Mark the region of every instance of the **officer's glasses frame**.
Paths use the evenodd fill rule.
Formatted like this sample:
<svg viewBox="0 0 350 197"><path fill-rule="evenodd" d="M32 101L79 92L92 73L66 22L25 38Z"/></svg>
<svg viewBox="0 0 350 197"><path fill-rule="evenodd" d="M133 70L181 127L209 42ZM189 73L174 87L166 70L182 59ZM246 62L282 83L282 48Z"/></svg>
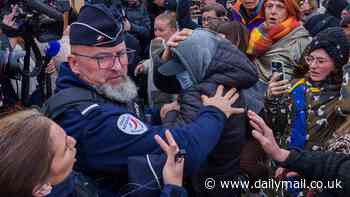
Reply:
<svg viewBox="0 0 350 197"><path fill-rule="evenodd" d="M121 65L126 66L128 63L128 59L133 59L133 56L136 51L132 49L126 48L127 49L114 53L99 53L94 56L91 56L83 54L76 53L74 52L72 53L73 55L87 58L91 59L96 60L99 69L110 69L115 65L116 61L117 58L118 60L118 61Z"/></svg>

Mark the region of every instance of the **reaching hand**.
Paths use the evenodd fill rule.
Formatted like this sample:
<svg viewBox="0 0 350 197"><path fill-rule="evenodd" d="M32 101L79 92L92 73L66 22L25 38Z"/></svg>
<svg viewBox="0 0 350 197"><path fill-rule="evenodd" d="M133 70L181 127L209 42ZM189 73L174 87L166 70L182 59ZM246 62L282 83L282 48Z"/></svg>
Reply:
<svg viewBox="0 0 350 197"><path fill-rule="evenodd" d="M300 176L297 172L291 171L288 169L280 167L278 167L275 172L275 178L278 179L287 179L289 177L293 177Z"/></svg>
<svg viewBox="0 0 350 197"><path fill-rule="evenodd" d="M48 64L45 71L47 74L52 74L56 72L57 71L56 66L56 64L54 60L51 60Z"/></svg>
<svg viewBox="0 0 350 197"><path fill-rule="evenodd" d="M279 96L287 93L289 88L290 88L290 85L288 80L279 80L282 75L281 73L274 72L271 79L268 84L267 97L270 98L277 96Z"/></svg>
<svg viewBox="0 0 350 197"><path fill-rule="evenodd" d="M124 26L124 31L127 32L131 30L131 24L130 23L126 18L123 22Z"/></svg>
<svg viewBox="0 0 350 197"><path fill-rule="evenodd" d="M208 98L208 96L202 95L202 97L203 105L208 106L213 106L224 112L227 118L231 116L233 114L239 114L244 113L244 109L243 108L239 108L231 107L236 101L239 97L239 95L236 90L235 88L230 89L225 95L223 95L224 87L221 85L219 85L216 91L216 94L212 97Z"/></svg>
<svg viewBox="0 0 350 197"><path fill-rule="evenodd" d="M250 120L250 124L254 129L252 132L252 134L259 142L266 153L270 155L273 159L277 161L282 162L286 160L289 154L289 151L280 148L276 141L274 137L273 132L266 124L262 118L260 117L255 113L251 111L248 111L248 116Z"/></svg>
<svg viewBox="0 0 350 197"><path fill-rule="evenodd" d="M174 102L166 104L163 105L160 111L160 114L161 120L164 120L165 117L168 112L173 111L180 111L180 106L177 101L174 101Z"/></svg>
<svg viewBox="0 0 350 197"><path fill-rule="evenodd" d="M172 58L172 53L170 49L170 48L174 48L178 46L179 43L183 41L193 33L193 30L184 28L186 29L180 30L182 31L177 32L170 37L166 44L167 46L162 56L162 58L165 62L166 61Z"/></svg>
<svg viewBox="0 0 350 197"><path fill-rule="evenodd" d="M182 186L183 179L184 159L185 158L180 158L176 161L175 158L176 154L179 152L179 148L177 144L169 130L165 131L165 135L167 142L162 139L159 135L155 135L155 139L167 156L167 159L165 165L163 169L163 176L164 184L169 184L178 186Z"/></svg>
<svg viewBox="0 0 350 197"><path fill-rule="evenodd" d="M10 14L4 16L2 22L3 24L15 29L17 29L18 28L15 21L15 17L17 12L17 5L16 5L12 7L12 10Z"/></svg>
<svg viewBox="0 0 350 197"><path fill-rule="evenodd" d="M144 73L145 68L144 64L140 64L138 65L137 65L134 71L134 76L136 76L142 73Z"/></svg>

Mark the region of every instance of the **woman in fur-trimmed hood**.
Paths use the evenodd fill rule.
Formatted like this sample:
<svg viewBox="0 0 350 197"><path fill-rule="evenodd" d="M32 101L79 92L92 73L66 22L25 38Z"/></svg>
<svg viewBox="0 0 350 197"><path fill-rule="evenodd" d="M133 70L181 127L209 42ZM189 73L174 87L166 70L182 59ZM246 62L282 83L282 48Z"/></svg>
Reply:
<svg viewBox="0 0 350 197"><path fill-rule="evenodd" d="M350 46L344 31L338 26L333 28L329 28L317 34L305 50L305 62L307 65L307 71L303 78L294 80L290 89L286 80L278 80L278 76L274 74L269 84L267 93L266 106L268 113L272 115L270 121L270 126L274 125L276 131L277 131L288 140L281 142L292 148L314 150L322 150L326 141L331 137L333 132L345 119L339 113L348 113L349 109L348 103L349 91L347 85L348 75L347 66L343 66L348 63ZM289 100L288 104L281 102L285 99L275 99L288 92ZM288 118L291 120L288 128L286 127ZM343 75L345 80L343 83ZM284 111L284 113L279 112Z"/></svg>
<svg viewBox="0 0 350 197"><path fill-rule="evenodd" d="M304 56L307 69L303 77L292 81L291 89L288 80L281 80L279 75L274 73L269 83L266 95L266 119L268 123L273 129L280 145L283 147L296 150L323 151L326 149L327 143L337 129L345 120L343 114L349 112L349 85L348 87L349 66L343 66L348 63L350 49L350 45L344 31L339 27L333 27L322 31L315 36L305 50Z"/></svg>

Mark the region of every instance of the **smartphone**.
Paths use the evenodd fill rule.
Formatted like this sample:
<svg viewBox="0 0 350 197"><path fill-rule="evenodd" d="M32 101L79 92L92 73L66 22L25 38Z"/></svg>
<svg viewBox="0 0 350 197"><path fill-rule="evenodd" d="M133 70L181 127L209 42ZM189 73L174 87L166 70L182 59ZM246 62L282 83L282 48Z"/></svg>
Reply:
<svg viewBox="0 0 350 197"><path fill-rule="evenodd" d="M282 75L280 79L281 80L286 80L290 81L292 79L293 73L293 69L282 62L278 61L273 61L271 64L272 72L275 72L282 73Z"/></svg>

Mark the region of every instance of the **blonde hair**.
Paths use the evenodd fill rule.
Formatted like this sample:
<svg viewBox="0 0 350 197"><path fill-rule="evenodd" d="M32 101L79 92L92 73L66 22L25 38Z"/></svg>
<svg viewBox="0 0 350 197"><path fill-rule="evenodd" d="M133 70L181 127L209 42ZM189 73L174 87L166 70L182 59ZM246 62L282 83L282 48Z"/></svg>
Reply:
<svg viewBox="0 0 350 197"><path fill-rule="evenodd" d="M70 1L70 5L76 13L79 13L81 8L84 6L85 2L84 0L70 0L69 3Z"/></svg>

